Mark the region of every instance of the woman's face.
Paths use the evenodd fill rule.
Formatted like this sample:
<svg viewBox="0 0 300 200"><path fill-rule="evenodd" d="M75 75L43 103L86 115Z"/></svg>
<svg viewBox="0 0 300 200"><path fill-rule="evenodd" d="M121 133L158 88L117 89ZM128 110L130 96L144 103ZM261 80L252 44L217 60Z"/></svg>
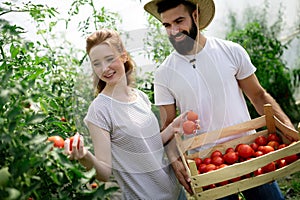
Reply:
<svg viewBox="0 0 300 200"><path fill-rule="evenodd" d="M107 44L99 44L91 49L89 55L94 72L98 77L100 79L105 82L106 82L107 85L113 85L118 83L121 78L125 78L125 69L122 57L122 54L120 54L115 51Z"/></svg>

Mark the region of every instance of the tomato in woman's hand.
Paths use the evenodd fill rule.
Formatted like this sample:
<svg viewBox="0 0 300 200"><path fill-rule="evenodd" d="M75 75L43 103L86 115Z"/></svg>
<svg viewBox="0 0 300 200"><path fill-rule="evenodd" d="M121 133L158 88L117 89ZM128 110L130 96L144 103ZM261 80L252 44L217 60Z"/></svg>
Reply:
<svg viewBox="0 0 300 200"><path fill-rule="evenodd" d="M70 140L70 151L72 151L72 146L74 138L74 136L73 136L69 138ZM77 149L79 149L80 137L78 137Z"/></svg>

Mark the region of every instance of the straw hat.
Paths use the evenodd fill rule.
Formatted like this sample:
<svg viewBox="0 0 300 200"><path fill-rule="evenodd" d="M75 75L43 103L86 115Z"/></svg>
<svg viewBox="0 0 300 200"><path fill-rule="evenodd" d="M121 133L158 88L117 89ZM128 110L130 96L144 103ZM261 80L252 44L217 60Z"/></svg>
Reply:
<svg viewBox="0 0 300 200"><path fill-rule="evenodd" d="M196 5L198 4L198 8L200 12L199 15L199 29L201 30L208 26L212 20L214 16L215 12L215 5L213 1L214 0L186 0L184 1L188 1ZM163 0L151 0L151 1L144 5L144 9L149 13L155 17L160 21L161 21L161 17L159 13L157 11L157 3ZM168 0L171 1L173 0Z"/></svg>

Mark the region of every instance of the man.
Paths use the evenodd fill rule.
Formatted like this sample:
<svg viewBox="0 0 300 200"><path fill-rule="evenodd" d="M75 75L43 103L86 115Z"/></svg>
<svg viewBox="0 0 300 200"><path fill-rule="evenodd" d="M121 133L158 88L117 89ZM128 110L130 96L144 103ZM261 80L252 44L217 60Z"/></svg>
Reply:
<svg viewBox="0 0 300 200"><path fill-rule="evenodd" d="M177 111L182 112L188 110L192 110L199 115L201 130L207 132L236 124L250 120L250 116L247 108L246 102L243 95L245 94L252 103L259 114L263 115L263 106L267 103L271 104L277 117L289 127L294 128L290 120L271 96L259 83L254 73L256 69L253 65L246 51L239 45L235 43L211 37L204 36L200 31L208 26L214 17L215 7L213 0L152 0L144 6L145 10L162 22L164 26L175 51L171 53L157 70L155 74L154 83L155 104L159 106L161 118L162 128L165 128L176 116ZM247 199L284 199L276 182L243 192ZM185 187L188 192L192 193L190 186L188 176L182 163L176 154L169 154L173 168L180 183ZM223 199L236 199L237 195L233 195ZM220 135L214 135L214 142L218 141ZM256 196L251 198L251 194Z"/></svg>

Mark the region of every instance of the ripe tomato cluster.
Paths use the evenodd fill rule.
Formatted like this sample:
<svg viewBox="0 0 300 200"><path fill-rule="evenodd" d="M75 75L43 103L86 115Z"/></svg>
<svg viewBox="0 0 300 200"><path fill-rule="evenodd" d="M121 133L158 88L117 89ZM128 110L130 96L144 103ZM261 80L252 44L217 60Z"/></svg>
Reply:
<svg viewBox="0 0 300 200"><path fill-rule="evenodd" d="M187 120L182 124L183 132L186 134L190 134L194 133L194 132L197 128L197 122L196 122L198 119L198 114L192 111L189 111L187 114Z"/></svg>
<svg viewBox="0 0 300 200"><path fill-rule="evenodd" d="M261 156L285 147L289 145L283 143L280 137L276 134L269 134L266 136L258 136L253 143L249 144L239 144L234 148L227 148L224 154L219 150L215 150L211 153L209 157L202 158L195 158L194 160L196 164L198 170L198 174L202 174L228 166ZM279 168L281 168L297 160L300 157L296 154L288 156L272 162L260 168L253 172L242 177L237 177L233 179L224 181L219 183L210 185L202 188L204 189L208 189L234 182L238 181L242 179L260 175L264 173L272 172Z"/></svg>

